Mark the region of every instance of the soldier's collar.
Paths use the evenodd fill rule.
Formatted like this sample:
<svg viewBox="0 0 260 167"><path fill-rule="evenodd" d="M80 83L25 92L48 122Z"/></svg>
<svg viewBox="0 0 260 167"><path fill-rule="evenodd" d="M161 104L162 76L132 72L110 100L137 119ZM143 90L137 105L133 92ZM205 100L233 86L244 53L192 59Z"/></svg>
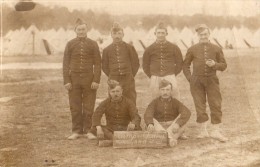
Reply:
<svg viewBox="0 0 260 167"><path fill-rule="evenodd" d="M119 42L114 42L111 44L116 45L120 45L124 43L125 42L121 41Z"/></svg>
<svg viewBox="0 0 260 167"><path fill-rule="evenodd" d="M166 98L168 99L162 98L160 95L159 99L163 102L170 102L172 99L172 97Z"/></svg>
<svg viewBox="0 0 260 167"><path fill-rule="evenodd" d="M77 39L81 41L82 40L86 40L87 38L87 36L83 37L77 37Z"/></svg>
<svg viewBox="0 0 260 167"><path fill-rule="evenodd" d="M122 102L123 98L123 96L118 100L113 100L110 96L110 101L114 103L121 102Z"/></svg>
<svg viewBox="0 0 260 167"><path fill-rule="evenodd" d="M157 41L156 39L155 43L158 44L166 44L167 42L167 40L161 41Z"/></svg>
<svg viewBox="0 0 260 167"><path fill-rule="evenodd" d="M210 42L210 40L206 41L208 42L203 42L199 41L199 43L204 44L209 44Z"/></svg>

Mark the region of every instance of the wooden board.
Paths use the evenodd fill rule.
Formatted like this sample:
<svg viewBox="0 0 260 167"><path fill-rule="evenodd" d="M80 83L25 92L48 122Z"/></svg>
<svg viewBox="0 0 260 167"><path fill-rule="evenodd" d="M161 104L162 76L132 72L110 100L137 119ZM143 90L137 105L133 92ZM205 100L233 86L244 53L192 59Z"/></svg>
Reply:
<svg viewBox="0 0 260 167"><path fill-rule="evenodd" d="M158 132L138 131L116 131L114 132L113 143L113 147L116 148L158 148L167 147L168 143L167 133L165 132Z"/></svg>
<svg viewBox="0 0 260 167"><path fill-rule="evenodd" d="M113 145L113 141L111 140L99 140L99 147L109 147Z"/></svg>

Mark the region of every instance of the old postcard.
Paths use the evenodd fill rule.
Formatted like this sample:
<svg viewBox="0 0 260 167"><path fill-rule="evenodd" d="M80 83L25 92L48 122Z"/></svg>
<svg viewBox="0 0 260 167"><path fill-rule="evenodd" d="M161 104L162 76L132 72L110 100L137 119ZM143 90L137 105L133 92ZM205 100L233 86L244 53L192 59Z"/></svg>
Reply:
<svg viewBox="0 0 260 167"><path fill-rule="evenodd" d="M36 167L49 166L72 167L200 167L260 167L260 11L260 0L74 0L1 0L1 25L0 90L0 167Z"/></svg>

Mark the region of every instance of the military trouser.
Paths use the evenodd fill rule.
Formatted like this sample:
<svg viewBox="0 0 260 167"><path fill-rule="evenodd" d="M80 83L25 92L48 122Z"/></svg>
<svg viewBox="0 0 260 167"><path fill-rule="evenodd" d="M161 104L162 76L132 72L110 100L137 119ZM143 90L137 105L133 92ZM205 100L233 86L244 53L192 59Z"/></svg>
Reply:
<svg viewBox="0 0 260 167"><path fill-rule="evenodd" d="M134 78L132 74L126 74L124 75L110 75L109 78L110 79L118 81L122 86L123 88L123 96L127 97L129 99L134 102L135 105L136 103L136 97L135 82Z"/></svg>
<svg viewBox="0 0 260 167"><path fill-rule="evenodd" d="M211 122L212 124L216 124L221 123L222 113L221 109L221 105L222 99L219 86L219 80L217 76L216 75L205 77L207 76L194 76L194 74L191 78L190 82L190 86L191 94L192 94L195 105L197 116L197 122L200 123L206 122L209 118L207 113L206 112L206 100L208 100L208 103L210 108Z"/></svg>
<svg viewBox="0 0 260 167"><path fill-rule="evenodd" d="M175 124L177 120L164 122L159 122L155 119L153 119L155 131L166 131L168 135L168 139L173 139L177 140L185 131L186 127L186 124L181 127L176 131L178 132L173 133L172 128L174 124Z"/></svg>
<svg viewBox="0 0 260 167"><path fill-rule="evenodd" d="M69 100L72 119L72 132L75 133L87 133L90 129L92 125L92 116L94 111L94 107L96 98L96 90L92 89L91 90L91 85L93 78L93 74L85 73L78 73L72 72L71 74L72 88L69 92Z"/></svg>
<svg viewBox="0 0 260 167"><path fill-rule="evenodd" d="M112 127L110 126L101 126L104 133L104 139L111 140L113 139L113 135L114 131L127 131L127 127L129 126L118 125L116 125ZM92 127L92 129L90 131L92 134L97 135L97 131L96 127ZM139 125L135 126L134 132L135 131L142 131L142 129L140 125Z"/></svg>

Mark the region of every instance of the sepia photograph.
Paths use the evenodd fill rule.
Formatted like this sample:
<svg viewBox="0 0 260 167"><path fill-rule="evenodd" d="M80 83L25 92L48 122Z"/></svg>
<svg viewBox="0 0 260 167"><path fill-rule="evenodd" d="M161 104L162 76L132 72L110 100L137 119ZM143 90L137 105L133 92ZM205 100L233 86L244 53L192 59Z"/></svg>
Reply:
<svg viewBox="0 0 260 167"><path fill-rule="evenodd" d="M48 166L67 167L260 167L260 0L254 0L49 0L1 0L0 43L0 167L44 167Z"/></svg>

